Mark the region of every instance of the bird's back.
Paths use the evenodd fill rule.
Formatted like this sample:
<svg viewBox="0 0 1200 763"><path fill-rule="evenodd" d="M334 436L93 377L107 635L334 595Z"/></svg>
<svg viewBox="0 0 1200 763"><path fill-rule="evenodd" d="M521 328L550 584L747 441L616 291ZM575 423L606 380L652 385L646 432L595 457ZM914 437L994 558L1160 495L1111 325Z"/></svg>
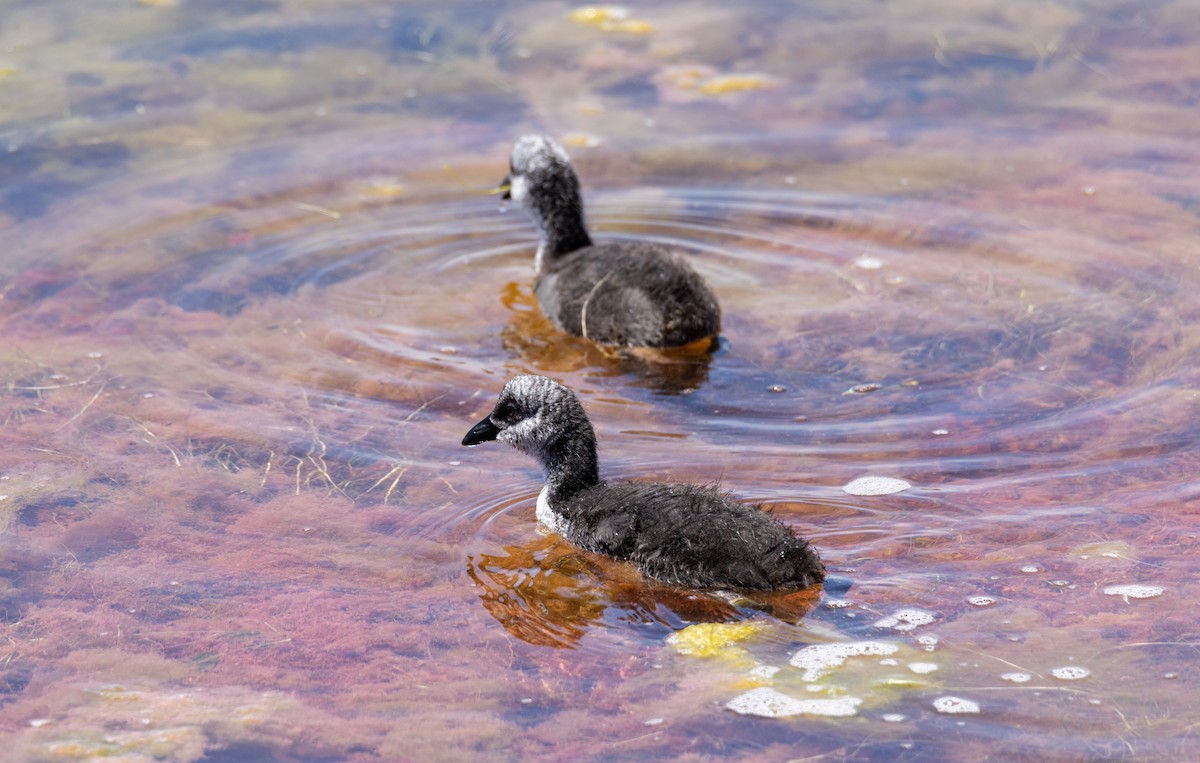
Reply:
<svg viewBox="0 0 1200 763"><path fill-rule="evenodd" d="M701 277L681 258L656 245L637 242L617 242L583 248L551 260L538 276L535 289L542 311L564 331L601 343L622 346L671 347L680 346L717 334L720 323L720 311L714 296Z"/></svg>
<svg viewBox="0 0 1200 763"><path fill-rule="evenodd" d="M716 489L702 485L626 482L592 487L571 498L564 514L570 513L570 540L589 550L632 561L649 577L692 588L736 588L764 590L808 587L824 580L824 567L810 545L757 506L743 504Z"/></svg>

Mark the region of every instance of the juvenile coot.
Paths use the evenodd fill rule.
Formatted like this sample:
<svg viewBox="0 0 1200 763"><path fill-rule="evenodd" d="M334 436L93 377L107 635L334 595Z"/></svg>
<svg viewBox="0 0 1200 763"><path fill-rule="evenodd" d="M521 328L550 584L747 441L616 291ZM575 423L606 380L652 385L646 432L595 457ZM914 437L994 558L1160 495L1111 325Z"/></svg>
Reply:
<svg viewBox="0 0 1200 763"><path fill-rule="evenodd" d="M563 385L544 377L523 374L508 381L491 413L471 429L461 442L469 446L498 439L537 459L545 471L546 481L537 501L537 518L557 533L586 550L634 562L647 576L689 588L735 588L759 590L802 588L823 581L825 568L810 544L756 506L743 504L714 488L700 485L641 482L604 483L599 479L595 434L578 397Z"/></svg>
<svg viewBox="0 0 1200 763"><path fill-rule="evenodd" d="M529 135L518 139L512 149L509 176L501 183L505 198L521 203L531 215L541 235L537 252L535 292L543 312L559 329L604 344L626 347L676 348L718 334L721 310L706 283L683 259L660 246L646 242L618 242L594 245L586 229L578 178L564 149L548 137Z"/></svg>

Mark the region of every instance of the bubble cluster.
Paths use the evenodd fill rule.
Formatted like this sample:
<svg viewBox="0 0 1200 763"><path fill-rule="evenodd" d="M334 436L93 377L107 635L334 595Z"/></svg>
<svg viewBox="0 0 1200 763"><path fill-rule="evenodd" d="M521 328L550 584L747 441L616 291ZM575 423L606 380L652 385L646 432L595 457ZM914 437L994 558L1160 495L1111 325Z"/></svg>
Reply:
<svg viewBox="0 0 1200 763"><path fill-rule="evenodd" d="M887 628L899 631L910 631L920 626L932 623L936 616L932 613L914 608L908 608L900 610L889 616L876 621L873 625L879 628Z"/></svg>
<svg viewBox="0 0 1200 763"><path fill-rule="evenodd" d="M937 712L949 714L979 713L981 709L980 705L970 700L952 696L945 696L934 700L933 707Z"/></svg>
<svg viewBox="0 0 1200 763"><path fill-rule="evenodd" d="M761 664L756 666L749 671L751 676L762 679L772 679L781 669L781 667L769 665Z"/></svg>
<svg viewBox="0 0 1200 763"><path fill-rule="evenodd" d="M800 715L816 715L832 717L846 717L856 715L858 706L862 703L861 699L853 697L806 699L797 699L771 688L763 687L749 690L731 700L725 705L728 709L740 714L772 718Z"/></svg>
<svg viewBox="0 0 1200 763"><path fill-rule="evenodd" d="M889 495L904 491L912 487L910 482L897 478L868 475L854 479L843 487L843 491L851 495L864 496Z"/></svg>
<svg viewBox="0 0 1200 763"><path fill-rule="evenodd" d="M1064 667L1055 668L1051 671L1051 675L1061 680L1067 680L1071 681L1084 679L1091 675L1090 669L1079 666L1066 666Z"/></svg>
<svg viewBox="0 0 1200 763"><path fill-rule="evenodd" d="M1124 584L1122 585L1114 585L1104 588L1103 592L1108 595L1121 596L1127 601L1132 598L1137 599L1152 598L1162 595L1165 591L1164 587L1158 586L1135 584Z"/></svg>
<svg viewBox="0 0 1200 763"><path fill-rule="evenodd" d="M1010 673L1005 673L1000 676L1000 679L1014 683L1028 683L1033 678L1030 674L1022 672L1008 672Z"/></svg>
<svg viewBox="0 0 1200 763"><path fill-rule="evenodd" d="M863 641L859 642L817 644L804 647L794 654L790 661L791 665L804 671L803 680L809 682L818 680L830 670L843 664L852 656L887 656L898 652L898 645L889 643L876 641Z"/></svg>

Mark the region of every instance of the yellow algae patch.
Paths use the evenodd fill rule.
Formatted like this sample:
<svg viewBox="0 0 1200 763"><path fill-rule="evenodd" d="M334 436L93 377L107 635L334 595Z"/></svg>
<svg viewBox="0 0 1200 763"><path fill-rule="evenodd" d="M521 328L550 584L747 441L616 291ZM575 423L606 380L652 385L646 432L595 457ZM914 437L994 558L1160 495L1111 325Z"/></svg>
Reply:
<svg viewBox="0 0 1200 763"><path fill-rule="evenodd" d="M0 78L8 77L16 74L18 71L17 69L10 67L0 67Z"/></svg>
<svg viewBox="0 0 1200 763"><path fill-rule="evenodd" d="M26 737L13 759L28 760L81 760L106 759L126 761L151 761L168 760L184 762L202 760L210 738L219 738L231 744L275 740L278 734L271 722L297 711L297 704L284 694L272 691L258 692L236 689L206 690L184 689L135 689L119 684L109 684L85 691L93 699L63 711L61 716L32 726L36 730Z"/></svg>
<svg viewBox="0 0 1200 763"><path fill-rule="evenodd" d="M648 34L654 31L654 27L649 22L639 19L630 18L628 9L618 6L584 6L573 11L567 16L570 20L578 24L595 26L605 32L621 32L635 34Z"/></svg>
<svg viewBox="0 0 1200 763"><path fill-rule="evenodd" d="M102 701L117 703L118 702L143 702L145 698L141 692L131 690L119 685L107 685L94 690L94 694Z"/></svg>
<svg viewBox="0 0 1200 763"><path fill-rule="evenodd" d="M593 116L605 113L606 110L602 103L591 101L583 102L576 106L576 111L580 114L588 116Z"/></svg>
<svg viewBox="0 0 1200 763"><path fill-rule="evenodd" d="M383 178L370 181L367 187L367 193L371 196L381 198L393 198L403 195L407 190L405 186L394 179Z"/></svg>
<svg viewBox="0 0 1200 763"><path fill-rule="evenodd" d="M677 99L690 100L705 97L718 97L743 92L770 88L777 84L775 79L764 74L756 73L724 73L718 72L710 67L698 65L669 66L658 73L655 79L660 88Z"/></svg>
<svg viewBox="0 0 1200 763"><path fill-rule="evenodd" d="M704 657L717 656L743 656L742 651L735 645L758 634L765 626L760 622L743 622L741 623L702 623L693 625L671 634L667 640L682 654Z"/></svg>
<svg viewBox="0 0 1200 763"><path fill-rule="evenodd" d="M740 75L721 75L704 81L700 86L700 91L706 94L717 96L737 92L752 90L764 89L770 84L768 79L762 75L752 74L744 74Z"/></svg>
<svg viewBox="0 0 1200 763"><path fill-rule="evenodd" d="M620 32L632 34L651 34L654 30L654 26L645 20L637 19L629 19L625 20L601 23L599 26L602 31L611 32Z"/></svg>
<svg viewBox="0 0 1200 763"><path fill-rule="evenodd" d="M880 691L892 689L905 690L920 690L928 688L931 684L927 681L915 677L899 676L891 676L880 679L874 682L873 688Z"/></svg>
<svg viewBox="0 0 1200 763"><path fill-rule="evenodd" d="M707 67L693 66L675 66L663 70L660 76L665 83L684 90L694 90L699 88L704 81L712 78L712 70Z"/></svg>
<svg viewBox="0 0 1200 763"><path fill-rule="evenodd" d="M628 9L617 6L585 6L572 11L567 18L577 23L598 25L602 23L627 20L629 13Z"/></svg>
<svg viewBox="0 0 1200 763"><path fill-rule="evenodd" d="M776 674L780 671L779 667L757 663L747 671L743 677L733 682L730 688L737 690L747 690L771 684ZM740 647L736 647L739 656L745 653Z"/></svg>
<svg viewBox="0 0 1200 763"><path fill-rule="evenodd" d="M1128 542L1113 540L1108 540L1084 544L1071 549L1070 554L1083 559L1131 560L1135 558L1134 548Z"/></svg>
<svg viewBox="0 0 1200 763"><path fill-rule="evenodd" d="M562 141L564 145L575 148L593 148L600 145L602 141L599 137L585 133L572 133L563 137Z"/></svg>
<svg viewBox="0 0 1200 763"><path fill-rule="evenodd" d="M198 727L179 727L146 731L132 730L111 730L95 738L49 743L44 749L47 758L65 761L107 759L133 762L163 760L193 761L203 758L206 742L204 732Z"/></svg>

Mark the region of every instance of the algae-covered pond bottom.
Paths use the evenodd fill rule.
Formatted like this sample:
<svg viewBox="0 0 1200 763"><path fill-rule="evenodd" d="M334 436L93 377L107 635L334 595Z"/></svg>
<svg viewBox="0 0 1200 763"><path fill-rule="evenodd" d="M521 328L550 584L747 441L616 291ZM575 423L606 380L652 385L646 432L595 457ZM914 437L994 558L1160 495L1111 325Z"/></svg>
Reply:
<svg viewBox="0 0 1200 763"><path fill-rule="evenodd" d="M1198 168L1194 113L1200 21L1188 3L931 3L857 9L833 3L663 4L586 12L568 4L104 2L78 7L55 2L8 7L0 41L0 571L0 731L14 760L326 761L413 760L1184 760L1198 757L1196 598L1200 514ZM538 527L533 512L541 478L528 458L499 445L467 451L458 442L516 373L548 374L576 390L596 425L605 477L708 481L765 506L819 547L837 585L750 602L651 583L623 564L581 552ZM647 239L681 247L721 300L725 322L715 354L650 364L554 332L531 294L536 231L523 213L485 194L506 172L511 141L528 131L556 135L574 157L596 240Z"/></svg>

